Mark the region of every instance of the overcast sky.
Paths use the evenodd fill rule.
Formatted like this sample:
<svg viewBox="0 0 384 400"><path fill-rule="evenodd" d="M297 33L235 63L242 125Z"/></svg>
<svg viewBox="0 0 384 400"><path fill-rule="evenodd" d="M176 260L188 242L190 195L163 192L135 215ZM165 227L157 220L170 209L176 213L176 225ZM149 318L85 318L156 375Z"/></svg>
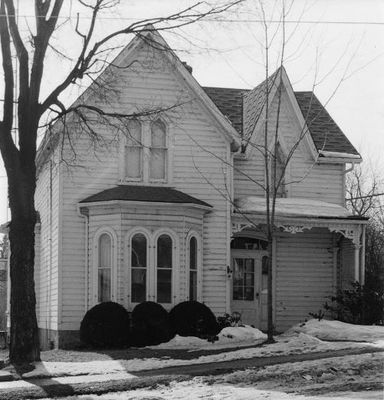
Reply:
<svg viewBox="0 0 384 400"><path fill-rule="evenodd" d="M315 82L315 93L350 140L361 153L366 163L371 161L380 165L384 150L384 0L296 0L287 17L286 34L289 40L285 48L285 66L294 90L311 90ZM184 29L177 34L163 33L165 38L181 59L187 61L193 68L193 75L201 85L240 88L252 88L264 79L265 54L260 47L264 42L260 10L255 7L257 0L251 0L237 12L218 22L206 21ZM130 0L121 4L115 11L106 13L97 26L98 35L131 23L135 19L166 15L195 2L187 0ZM75 25L77 8L75 0L67 0L63 14L72 18L55 36L60 45L60 51L73 56L79 43L69 32ZM65 62L52 57L47 61L44 92L48 92L66 68ZM5 172L1 165L0 170L0 224L7 220L6 208L7 198ZM281 29L276 35L270 53L270 68L273 73L281 53ZM29 0L19 0L19 10L20 20L33 26ZM279 20L279 8L272 14L272 6L276 1L268 0L266 4L267 19ZM277 22L269 22L270 36L280 26ZM81 23L87 24L86 14L80 13ZM71 96L76 95L76 91L71 90Z"/></svg>

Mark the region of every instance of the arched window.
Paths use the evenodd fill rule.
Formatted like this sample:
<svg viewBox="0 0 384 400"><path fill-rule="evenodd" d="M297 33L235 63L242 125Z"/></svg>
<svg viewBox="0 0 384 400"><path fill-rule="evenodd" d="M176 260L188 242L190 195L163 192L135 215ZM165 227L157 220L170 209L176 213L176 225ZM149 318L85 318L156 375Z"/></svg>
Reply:
<svg viewBox="0 0 384 400"><path fill-rule="evenodd" d="M112 264L112 240L109 234L104 233L99 236L98 242L98 302L106 302L111 300L111 286Z"/></svg>
<svg viewBox="0 0 384 400"><path fill-rule="evenodd" d="M141 122L133 120L129 121L126 141L125 152L125 156L126 160L125 165L125 175L126 179L133 180L140 180L142 177L142 168L143 150L142 135L142 131Z"/></svg>
<svg viewBox="0 0 384 400"><path fill-rule="evenodd" d="M197 301L198 274L198 252L197 241L196 237L192 236L189 241L189 300L193 300Z"/></svg>
<svg viewBox="0 0 384 400"><path fill-rule="evenodd" d="M151 124L151 138L149 172L149 176L150 180L166 180L167 168L167 146L166 129L165 125L162 121L158 120Z"/></svg>
<svg viewBox="0 0 384 400"><path fill-rule="evenodd" d="M156 279L157 285L156 291L157 295L156 301L160 303L172 303L172 275L173 261L172 248L173 246L172 239L168 234L163 234L158 237L157 242L157 265L156 269L157 273Z"/></svg>
<svg viewBox="0 0 384 400"><path fill-rule="evenodd" d="M145 301L147 296L147 239L144 234L140 233L136 233L132 238L131 245L131 301L134 303L139 303Z"/></svg>

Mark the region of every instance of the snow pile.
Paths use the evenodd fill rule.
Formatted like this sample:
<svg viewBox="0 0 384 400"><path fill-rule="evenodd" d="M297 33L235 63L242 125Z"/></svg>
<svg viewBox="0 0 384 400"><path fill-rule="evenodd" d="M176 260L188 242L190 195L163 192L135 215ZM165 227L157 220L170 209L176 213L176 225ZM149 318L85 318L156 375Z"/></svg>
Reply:
<svg viewBox="0 0 384 400"><path fill-rule="evenodd" d="M227 327L222 330L219 334L219 342L223 342L227 341L231 342L238 341L246 341L265 340L267 339L267 335L257 329L247 325L243 326L237 327Z"/></svg>
<svg viewBox="0 0 384 400"><path fill-rule="evenodd" d="M316 319L312 319L304 323L296 325L288 330L283 336L289 336L293 334L304 333L322 340L331 341L346 341L367 342L379 344L384 342L384 326L378 326L358 325L350 324L334 320L323 320L319 321Z"/></svg>
<svg viewBox="0 0 384 400"><path fill-rule="evenodd" d="M184 337L177 335L170 341L156 346L151 346L152 349L182 349L195 350L202 349L206 350L226 348L234 345L239 346L247 346L259 344L267 339L267 335L257 329L247 325L244 326L224 328L218 335L218 340L212 343L208 342L207 340L194 337Z"/></svg>

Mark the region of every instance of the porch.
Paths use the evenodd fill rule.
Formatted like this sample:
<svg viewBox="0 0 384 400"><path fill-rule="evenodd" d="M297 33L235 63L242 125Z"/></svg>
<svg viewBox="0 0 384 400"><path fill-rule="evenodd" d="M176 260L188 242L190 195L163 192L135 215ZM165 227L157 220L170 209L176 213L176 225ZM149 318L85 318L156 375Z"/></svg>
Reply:
<svg viewBox="0 0 384 400"><path fill-rule="evenodd" d="M325 302L340 289L348 287L352 281L364 282L364 257L365 225L368 219L351 216L342 206L305 200L305 206L299 206L297 199L279 199L276 206L275 227L272 248L273 307L275 328L279 331L283 331L295 324L308 318L310 312L314 313L322 309ZM266 222L265 209L265 199L259 199L240 203L243 207L232 215L232 238L242 238L246 241L241 255L245 260L253 257L250 242L256 238L265 240ZM266 329L267 311L266 269L263 265L263 257L260 258L259 267L254 267L260 283L255 282L255 295L253 305L256 309L256 326ZM232 286L230 292L232 311L242 311L234 309L239 307L238 297L235 291L235 283L238 278L232 278ZM232 269L239 273L238 262L239 250L232 245ZM250 303L244 299L241 307L244 315L249 315ZM255 323L246 317L245 323ZM260 249L266 253L265 249Z"/></svg>

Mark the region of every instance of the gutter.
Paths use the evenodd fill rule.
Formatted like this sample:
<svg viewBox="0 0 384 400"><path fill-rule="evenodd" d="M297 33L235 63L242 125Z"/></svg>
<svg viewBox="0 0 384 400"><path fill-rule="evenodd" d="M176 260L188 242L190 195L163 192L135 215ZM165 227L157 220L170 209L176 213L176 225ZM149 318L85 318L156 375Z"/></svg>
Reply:
<svg viewBox="0 0 384 400"><path fill-rule="evenodd" d="M89 306L89 253L88 249L89 245L89 218L88 209L85 207L80 208L78 205L77 210L77 212L78 216L84 219L85 225L85 290L85 314L88 310Z"/></svg>

